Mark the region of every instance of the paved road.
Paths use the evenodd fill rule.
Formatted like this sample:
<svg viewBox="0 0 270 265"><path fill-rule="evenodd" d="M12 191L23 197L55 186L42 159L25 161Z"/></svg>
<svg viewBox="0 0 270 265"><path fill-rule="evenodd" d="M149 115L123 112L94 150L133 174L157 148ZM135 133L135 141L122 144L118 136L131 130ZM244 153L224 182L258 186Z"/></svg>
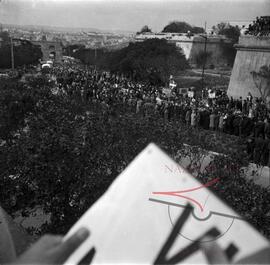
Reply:
<svg viewBox="0 0 270 265"><path fill-rule="evenodd" d="M204 74L210 76L221 77L230 78L230 75L226 74L213 73L207 72L205 70ZM200 70L192 70L193 73L200 74L201 76L202 72L201 70Z"/></svg>

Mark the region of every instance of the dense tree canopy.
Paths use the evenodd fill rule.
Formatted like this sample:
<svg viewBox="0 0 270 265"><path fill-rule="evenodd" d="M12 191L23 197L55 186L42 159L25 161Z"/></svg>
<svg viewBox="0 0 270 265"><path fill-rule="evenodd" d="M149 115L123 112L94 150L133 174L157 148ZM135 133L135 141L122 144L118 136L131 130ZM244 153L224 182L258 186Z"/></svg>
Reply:
<svg viewBox="0 0 270 265"><path fill-rule="evenodd" d="M213 26L213 30L216 34L223 35L230 39L235 43L239 41L238 40L240 35L240 28L237 26L233 26L228 23L221 22L215 26Z"/></svg>
<svg viewBox="0 0 270 265"><path fill-rule="evenodd" d="M158 83L164 83L168 81L169 75L174 74L179 70L183 70L187 68L188 64L183 53L179 52L175 46L175 45L167 43L166 40L150 39L143 42L135 43L131 43L128 47L118 51L112 54L110 58L109 66L112 71L118 71L126 73L131 73L140 79L144 79L146 78L153 82L158 81Z"/></svg>
<svg viewBox="0 0 270 265"><path fill-rule="evenodd" d="M194 26L194 27L189 24L185 22L178 21L175 21L171 22L167 25L164 28L162 32L166 32L181 33L187 33L189 31L194 34L204 33L204 29L203 28Z"/></svg>
<svg viewBox="0 0 270 265"><path fill-rule="evenodd" d="M150 39L143 42L130 43L129 46L120 50L111 52L101 50L93 51L95 50L83 49L78 51L73 55L77 58L80 59L85 63L95 64L104 69L104 68L114 72L118 72L126 74L138 79L139 80L147 80L155 84L163 84L167 82L170 75L176 74L178 70L183 70L189 67L186 59L182 52L174 45L169 43L165 40L154 39Z"/></svg>
<svg viewBox="0 0 270 265"><path fill-rule="evenodd" d="M42 53L40 47L33 45L29 42L26 42L22 43L18 46L14 46L14 61L15 67L31 64L37 63L40 58L42 57ZM0 64L0 68L11 68L11 48L10 44L7 44L0 48L0 59L1 57Z"/></svg>
<svg viewBox="0 0 270 265"><path fill-rule="evenodd" d="M23 86L19 85L13 81L9 81L1 80L0 91L1 91L0 95L0 139L10 142L13 138L15 133L19 130L24 127L25 119L28 112L33 112L35 108L32 96L31 98L32 91Z"/></svg>

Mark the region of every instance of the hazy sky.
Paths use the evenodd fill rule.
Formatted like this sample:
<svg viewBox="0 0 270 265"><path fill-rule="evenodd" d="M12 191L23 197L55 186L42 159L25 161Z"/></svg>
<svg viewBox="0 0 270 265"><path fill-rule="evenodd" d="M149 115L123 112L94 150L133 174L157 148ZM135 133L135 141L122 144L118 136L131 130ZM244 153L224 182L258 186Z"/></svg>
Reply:
<svg viewBox="0 0 270 265"><path fill-rule="evenodd" d="M161 31L168 22L175 20L185 21L193 25L200 26L204 26L204 21L207 21L207 28L221 21L239 21L253 20L257 16L266 15L270 15L270 0L189 0L95 0L0 0L0 23L18 24L25 25L44 25L55 26L78 27L88 27L112 30L116 29L136 31L140 29L143 25L147 25L155 31Z"/></svg>

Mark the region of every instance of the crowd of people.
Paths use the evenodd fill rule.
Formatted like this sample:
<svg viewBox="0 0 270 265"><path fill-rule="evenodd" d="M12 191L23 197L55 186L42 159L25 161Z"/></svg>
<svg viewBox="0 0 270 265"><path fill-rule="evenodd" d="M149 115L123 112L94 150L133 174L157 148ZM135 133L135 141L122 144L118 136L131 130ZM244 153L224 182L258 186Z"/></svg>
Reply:
<svg viewBox="0 0 270 265"><path fill-rule="evenodd" d="M252 24L249 24L247 31L246 30L245 34L259 36L270 36L270 16L260 16L262 17L257 17L255 21L254 20Z"/></svg>
<svg viewBox="0 0 270 265"><path fill-rule="evenodd" d="M146 118L156 118L163 119L164 124L175 123L178 127L181 123L191 126L196 130L202 129L216 131L216 133L226 133L247 139L247 149L251 159L258 163L268 164L270 144L270 121L268 108L260 98L254 98L250 93L246 99L240 98L236 100L228 97L225 91L216 91L215 96L210 96L211 92L208 97L197 97L179 94L174 88L170 96L164 93L163 87L158 87L145 82L135 81L122 75L74 66L73 67L55 66L49 73L53 93L77 99L93 105L97 102L105 116L119 110ZM89 235L88 230L81 230L64 243L61 237L44 237L20 257L16 257L12 241L7 244L7 226L2 240L7 247L2 250L0 257L2 262L33 263L55 263L62 264L69 254L73 252ZM264 215L269 211L267 202L269 197L267 192L263 192L260 186L253 186L253 182L248 182L243 178L237 178L237 182L232 187L232 180L226 178L219 184L226 200L232 199L234 208L242 215L253 221L258 229L268 235L268 216ZM235 186L239 187L237 199L235 195ZM50 243L55 243L54 251L50 247ZM253 220L255 215L257 223Z"/></svg>
<svg viewBox="0 0 270 265"><path fill-rule="evenodd" d="M122 75L88 69L84 69L79 67L67 67L59 66L53 68L51 72L51 79L55 81L54 93L61 93L67 96L77 97L87 102L95 103L99 103L103 112L113 114L118 110L127 113L132 113L146 117L144 118L156 117L163 118L164 124L177 121L184 123L198 129L210 130L229 134L245 138L247 142L247 151L250 157L250 160L263 165L269 165L270 161L269 150L270 152L270 118L268 109L265 103L259 98L253 98L250 93L246 99L240 98L237 100L228 97L225 91L217 91L215 98L197 98L191 97L177 93L176 89L172 92L171 96L165 95L162 87L158 87L142 82L135 81Z"/></svg>

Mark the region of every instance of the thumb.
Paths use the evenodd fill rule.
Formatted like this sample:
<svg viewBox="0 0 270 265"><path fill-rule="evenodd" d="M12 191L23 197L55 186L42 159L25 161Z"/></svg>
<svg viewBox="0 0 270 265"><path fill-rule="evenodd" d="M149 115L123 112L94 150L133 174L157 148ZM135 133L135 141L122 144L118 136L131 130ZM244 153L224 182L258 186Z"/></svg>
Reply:
<svg viewBox="0 0 270 265"><path fill-rule="evenodd" d="M229 262L224 252L219 246L217 243L212 241L213 242L204 242L200 243L200 247L204 253L210 265L211 264L229 264Z"/></svg>
<svg viewBox="0 0 270 265"><path fill-rule="evenodd" d="M59 263L63 263L82 243L87 239L90 233L89 232L86 228L81 228L75 233L71 236L59 246L55 249L55 254L57 255L59 262Z"/></svg>

